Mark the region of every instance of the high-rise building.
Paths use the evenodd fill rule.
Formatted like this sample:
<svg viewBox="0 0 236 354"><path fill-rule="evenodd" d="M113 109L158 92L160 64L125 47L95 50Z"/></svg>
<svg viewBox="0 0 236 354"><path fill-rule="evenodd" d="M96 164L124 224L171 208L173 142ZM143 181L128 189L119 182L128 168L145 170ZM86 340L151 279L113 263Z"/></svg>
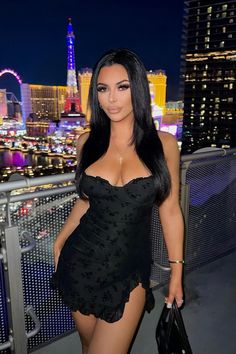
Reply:
<svg viewBox="0 0 236 354"><path fill-rule="evenodd" d="M185 10L183 36L182 61L182 75L184 82L184 110L182 144L182 153L190 153L200 148L207 147L229 147L236 146L236 0L230 0L223 1L215 0L187 0L185 3Z"/></svg>
<svg viewBox="0 0 236 354"><path fill-rule="evenodd" d="M165 113L166 97L166 85L167 77L164 71L162 70L157 70L153 71L148 71L147 74L148 80L152 85L152 89L154 96L154 103L163 111L163 115Z"/></svg>
<svg viewBox="0 0 236 354"><path fill-rule="evenodd" d="M90 84L92 75L92 69L88 68L83 68L78 74L78 79L80 90L80 95L82 110L86 115L87 117L87 112L88 106L87 108L88 103L88 99L89 89Z"/></svg>
<svg viewBox="0 0 236 354"><path fill-rule="evenodd" d="M54 120L59 120L62 110L63 112L67 90L67 86L57 86L35 85L24 83L21 86L22 111L23 115L23 121L26 122L26 119L29 117L30 113L35 113L38 118L44 118Z"/></svg>

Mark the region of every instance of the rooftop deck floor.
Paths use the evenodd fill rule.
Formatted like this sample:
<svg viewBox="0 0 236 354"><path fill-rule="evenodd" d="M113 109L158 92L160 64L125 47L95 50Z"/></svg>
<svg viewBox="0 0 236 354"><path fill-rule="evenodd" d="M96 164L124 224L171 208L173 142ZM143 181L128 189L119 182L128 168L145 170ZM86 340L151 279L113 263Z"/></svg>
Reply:
<svg viewBox="0 0 236 354"><path fill-rule="evenodd" d="M185 282L186 304L182 312L186 328L194 354L236 354L236 251L196 270L190 273L186 277ZM157 353L157 349L155 341L155 329L164 301L165 288L163 287L153 292L156 300L156 308L149 314L145 314L143 319L132 349L131 354L153 354ZM80 342L77 333L73 333L36 350L33 354L81 354Z"/></svg>

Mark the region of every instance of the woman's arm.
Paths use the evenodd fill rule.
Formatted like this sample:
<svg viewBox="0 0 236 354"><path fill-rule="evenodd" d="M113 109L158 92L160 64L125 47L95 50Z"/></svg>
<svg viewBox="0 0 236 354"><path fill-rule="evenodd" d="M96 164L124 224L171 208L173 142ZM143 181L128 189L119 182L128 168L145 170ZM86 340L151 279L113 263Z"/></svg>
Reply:
<svg viewBox="0 0 236 354"><path fill-rule="evenodd" d="M79 224L80 222L81 217L85 214L89 207L89 201L87 200L78 199L72 209L62 228L57 236L55 241L54 244L54 257L55 269L56 269L59 256L62 248L64 244L67 239ZM87 139L88 137L88 133L84 133L78 138L77 145L77 158L78 162L80 161L81 151L83 145Z"/></svg>
<svg viewBox="0 0 236 354"><path fill-rule="evenodd" d="M159 208L160 218L166 245L167 246L168 256L170 260L183 260L183 251L184 225L183 218L179 202L179 190L180 182L179 178L180 172L180 155L176 139L171 135L167 133L159 132L159 136L163 145L164 153L171 179L171 191L169 195L161 205ZM183 297L182 282L182 276L183 264L179 263L171 263L171 277L169 287L169 294L167 300L168 303L173 303L174 297L180 306Z"/></svg>
<svg viewBox="0 0 236 354"><path fill-rule="evenodd" d="M55 241L54 244L54 259L55 269L56 269L58 261L59 256L62 248L64 244L67 239L79 224L81 218L89 208L89 202L81 199L77 200L70 213L62 228L57 236Z"/></svg>

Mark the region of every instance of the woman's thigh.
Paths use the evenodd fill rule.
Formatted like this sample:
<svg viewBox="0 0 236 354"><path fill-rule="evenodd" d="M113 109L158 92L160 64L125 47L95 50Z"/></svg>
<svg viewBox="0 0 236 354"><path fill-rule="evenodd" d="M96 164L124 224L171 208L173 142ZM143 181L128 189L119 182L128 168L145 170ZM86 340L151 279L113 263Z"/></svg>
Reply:
<svg viewBox="0 0 236 354"><path fill-rule="evenodd" d="M97 320L95 316L91 315L84 315L78 311L74 312L72 312L72 316L79 334L81 341L83 347L88 348L92 339Z"/></svg>
<svg viewBox="0 0 236 354"><path fill-rule="evenodd" d="M96 324L91 343L90 342L88 354L126 354L128 350L133 337L141 316L144 308L145 298L145 291L142 287L140 283L130 294L129 300L126 304L122 318L118 321L111 323L98 319Z"/></svg>

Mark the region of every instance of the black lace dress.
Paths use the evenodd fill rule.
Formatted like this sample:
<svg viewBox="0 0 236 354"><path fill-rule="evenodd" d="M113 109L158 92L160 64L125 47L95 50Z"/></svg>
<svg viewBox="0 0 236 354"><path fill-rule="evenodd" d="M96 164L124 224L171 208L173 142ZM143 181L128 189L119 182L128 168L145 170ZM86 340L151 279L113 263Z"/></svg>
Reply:
<svg viewBox="0 0 236 354"><path fill-rule="evenodd" d="M125 304L129 299L130 292L140 283L146 290L146 300L145 309L150 312L154 305L154 299L149 284L151 264L151 251L149 235L152 209L156 195L153 176L135 178L123 186L113 186L105 179L88 175L83 173L81 180L83 192L89 197L90 207L81 218L80 223L66 241L60 255L57 270L52 279L51 286L58 289L65 304L73 311L79 310L83 314L92 314L108 322L118 321L122 316Z"/></svg>

